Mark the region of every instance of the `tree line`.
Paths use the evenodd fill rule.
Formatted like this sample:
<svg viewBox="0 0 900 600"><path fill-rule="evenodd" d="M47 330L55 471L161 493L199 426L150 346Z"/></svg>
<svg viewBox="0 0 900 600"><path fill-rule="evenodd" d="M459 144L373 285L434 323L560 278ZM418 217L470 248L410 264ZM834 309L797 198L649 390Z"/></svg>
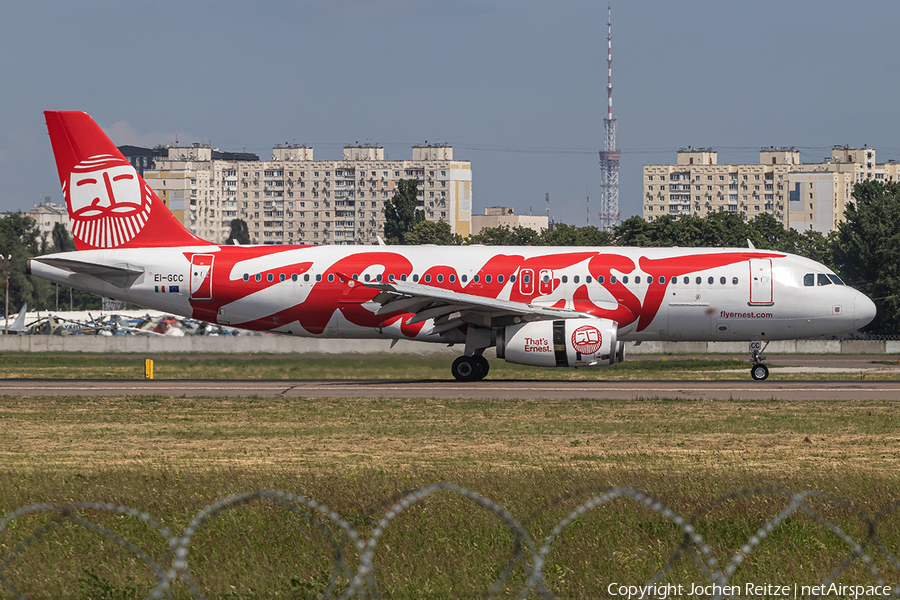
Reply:
<svg viewBox="0 0 900 600"><path fill-rule="evenodd" d="M30 310L56 310L57 304L60 310L96 310L100 308L102 300L97 296L63 286L58 286L46 280L27 275L25 269L27 260L32 257L50 253L75 250L75 244L65 226L57 222L49 237L42 236L33 218L21 212L6 214L0 221L0 285L5 290L8 282L10 315L16 314L26 302ZM4 309L5 296L0 298L0 312Z"/></svg>
<svg viewBox="0 0 900 600"><path fill-rule="evenodd" d="M748 241L756 248L797 254L824 264L836 272L850 285L864 292L875 301L879 313L866 331L884 335L900 335L900 183L869 181L856 184L842 222L828 236L812 230L801 232L785 228L769 214L763 213L746 222L739 213L715 212L706 217L680 216L677 220L665 215L649 222L634 216L608 231L591 226L581 227L564 224L539 232L526 228L497 227L466 238L452 232L449 223L426 221L423 211L417 209L417 180L402 180L396 195L385 203L385 241L389 244L580 246L748 247ZM100 309L101 298L24 274L27 258L49 253L75 250L74 242L64 226L58 223L49 237L42 237L33 218L21 213L10 213L0 220L0 285L5 285L8 271L10 314L17 312L25 301L33 310L69 309L79 310ZM245 221L235 219L229 239L244 244L250 243Z"/></svg>
<svg viewBox="0 0 900 600"><path fill-rule="evenodd" d="M402 185L385 207L385 232L387 244L480 245L714 247L748 248L751 243L755 248L791 253L822 263L840 275L846 283L867 294L876 304L878 311L876 318L865 330L870 333L885 335L900 335L900 183L870 180L856 184L842 223L827 235L811 230L800 232L786 227L766 212L746 221L740 213L720 211L701 218L683 214L676 219L666 215L649 222L639 217L631 217L609 231L592 226L579 227L561 223L539 232L523 227L499 227L486 229L467 238L452 233L449 223L424 221L424 212L416 210L416 181Z"/></svg>

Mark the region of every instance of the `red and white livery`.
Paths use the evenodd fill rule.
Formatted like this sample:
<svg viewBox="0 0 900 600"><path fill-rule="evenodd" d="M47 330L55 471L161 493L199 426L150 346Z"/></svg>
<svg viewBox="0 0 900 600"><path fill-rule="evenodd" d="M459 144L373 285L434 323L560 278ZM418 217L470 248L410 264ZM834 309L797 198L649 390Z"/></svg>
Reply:
<svg viewBox="0 0 900 600"><path fill-rule="evenodd" d="M54 282L150 308L230 326L310 337L407 339L465 346L464 354L453 362L452 373L458 380L481 380L489 370L483 351L495 345L498 357L519 364L554 367L605 366L624 359L624 342L650 340L744 341L806 338L852 331L874 319L875 304L823 265L795 255L755 249L719 248L342 246L227 246L204 241L186 230L133 169L90 116L81 112L47 111L45 115L78 251L34 257L28 264L31 273ZM763 380L769 372L756 352L751 375Z"/></svg>

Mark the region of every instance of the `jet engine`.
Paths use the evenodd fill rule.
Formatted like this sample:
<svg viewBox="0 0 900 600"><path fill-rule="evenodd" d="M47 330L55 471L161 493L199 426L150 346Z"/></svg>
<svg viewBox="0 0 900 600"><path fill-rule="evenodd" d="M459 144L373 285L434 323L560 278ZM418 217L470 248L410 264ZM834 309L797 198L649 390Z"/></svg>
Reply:
<svg viewBox="0 0 900 600"><path fill-rule="evenodd" d="M618 323L608 319L596 318L579 318L560 320L531 322L508 326L498 331L496 340L497 356L511 363L545 367L572 367L605 366L624 361L624 343L617 340Z"/></svg>

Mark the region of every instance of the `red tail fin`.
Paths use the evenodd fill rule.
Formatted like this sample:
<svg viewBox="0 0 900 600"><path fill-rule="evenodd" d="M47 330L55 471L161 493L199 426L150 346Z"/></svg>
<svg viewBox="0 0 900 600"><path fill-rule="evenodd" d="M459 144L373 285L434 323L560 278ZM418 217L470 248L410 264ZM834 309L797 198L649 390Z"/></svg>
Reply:
<svg viewBox="0 0 900 600"><path fill-rule="evenodd" d="M45 111L45 116L76 246L79 250L92 249L204 245L208 243L190 232L179 222L88 114L74 111Z"/></svg>

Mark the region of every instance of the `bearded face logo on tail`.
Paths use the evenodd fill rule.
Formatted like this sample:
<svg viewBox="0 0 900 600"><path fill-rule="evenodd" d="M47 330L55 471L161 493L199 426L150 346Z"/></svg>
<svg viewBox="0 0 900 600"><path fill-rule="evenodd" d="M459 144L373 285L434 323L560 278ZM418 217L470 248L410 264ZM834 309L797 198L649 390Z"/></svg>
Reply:
<svg viewBox="0 0 900 600"><path fill-rule="evenodd" d="M63 182L63 191L71 218L73 235L85 243L97 248L110 248L120 246L133 238L141 231L148 220L152 204L152 192L138 176L133 167L124 159L110 155L93 155L79 162L72 170L68 180Z"/></svg>

